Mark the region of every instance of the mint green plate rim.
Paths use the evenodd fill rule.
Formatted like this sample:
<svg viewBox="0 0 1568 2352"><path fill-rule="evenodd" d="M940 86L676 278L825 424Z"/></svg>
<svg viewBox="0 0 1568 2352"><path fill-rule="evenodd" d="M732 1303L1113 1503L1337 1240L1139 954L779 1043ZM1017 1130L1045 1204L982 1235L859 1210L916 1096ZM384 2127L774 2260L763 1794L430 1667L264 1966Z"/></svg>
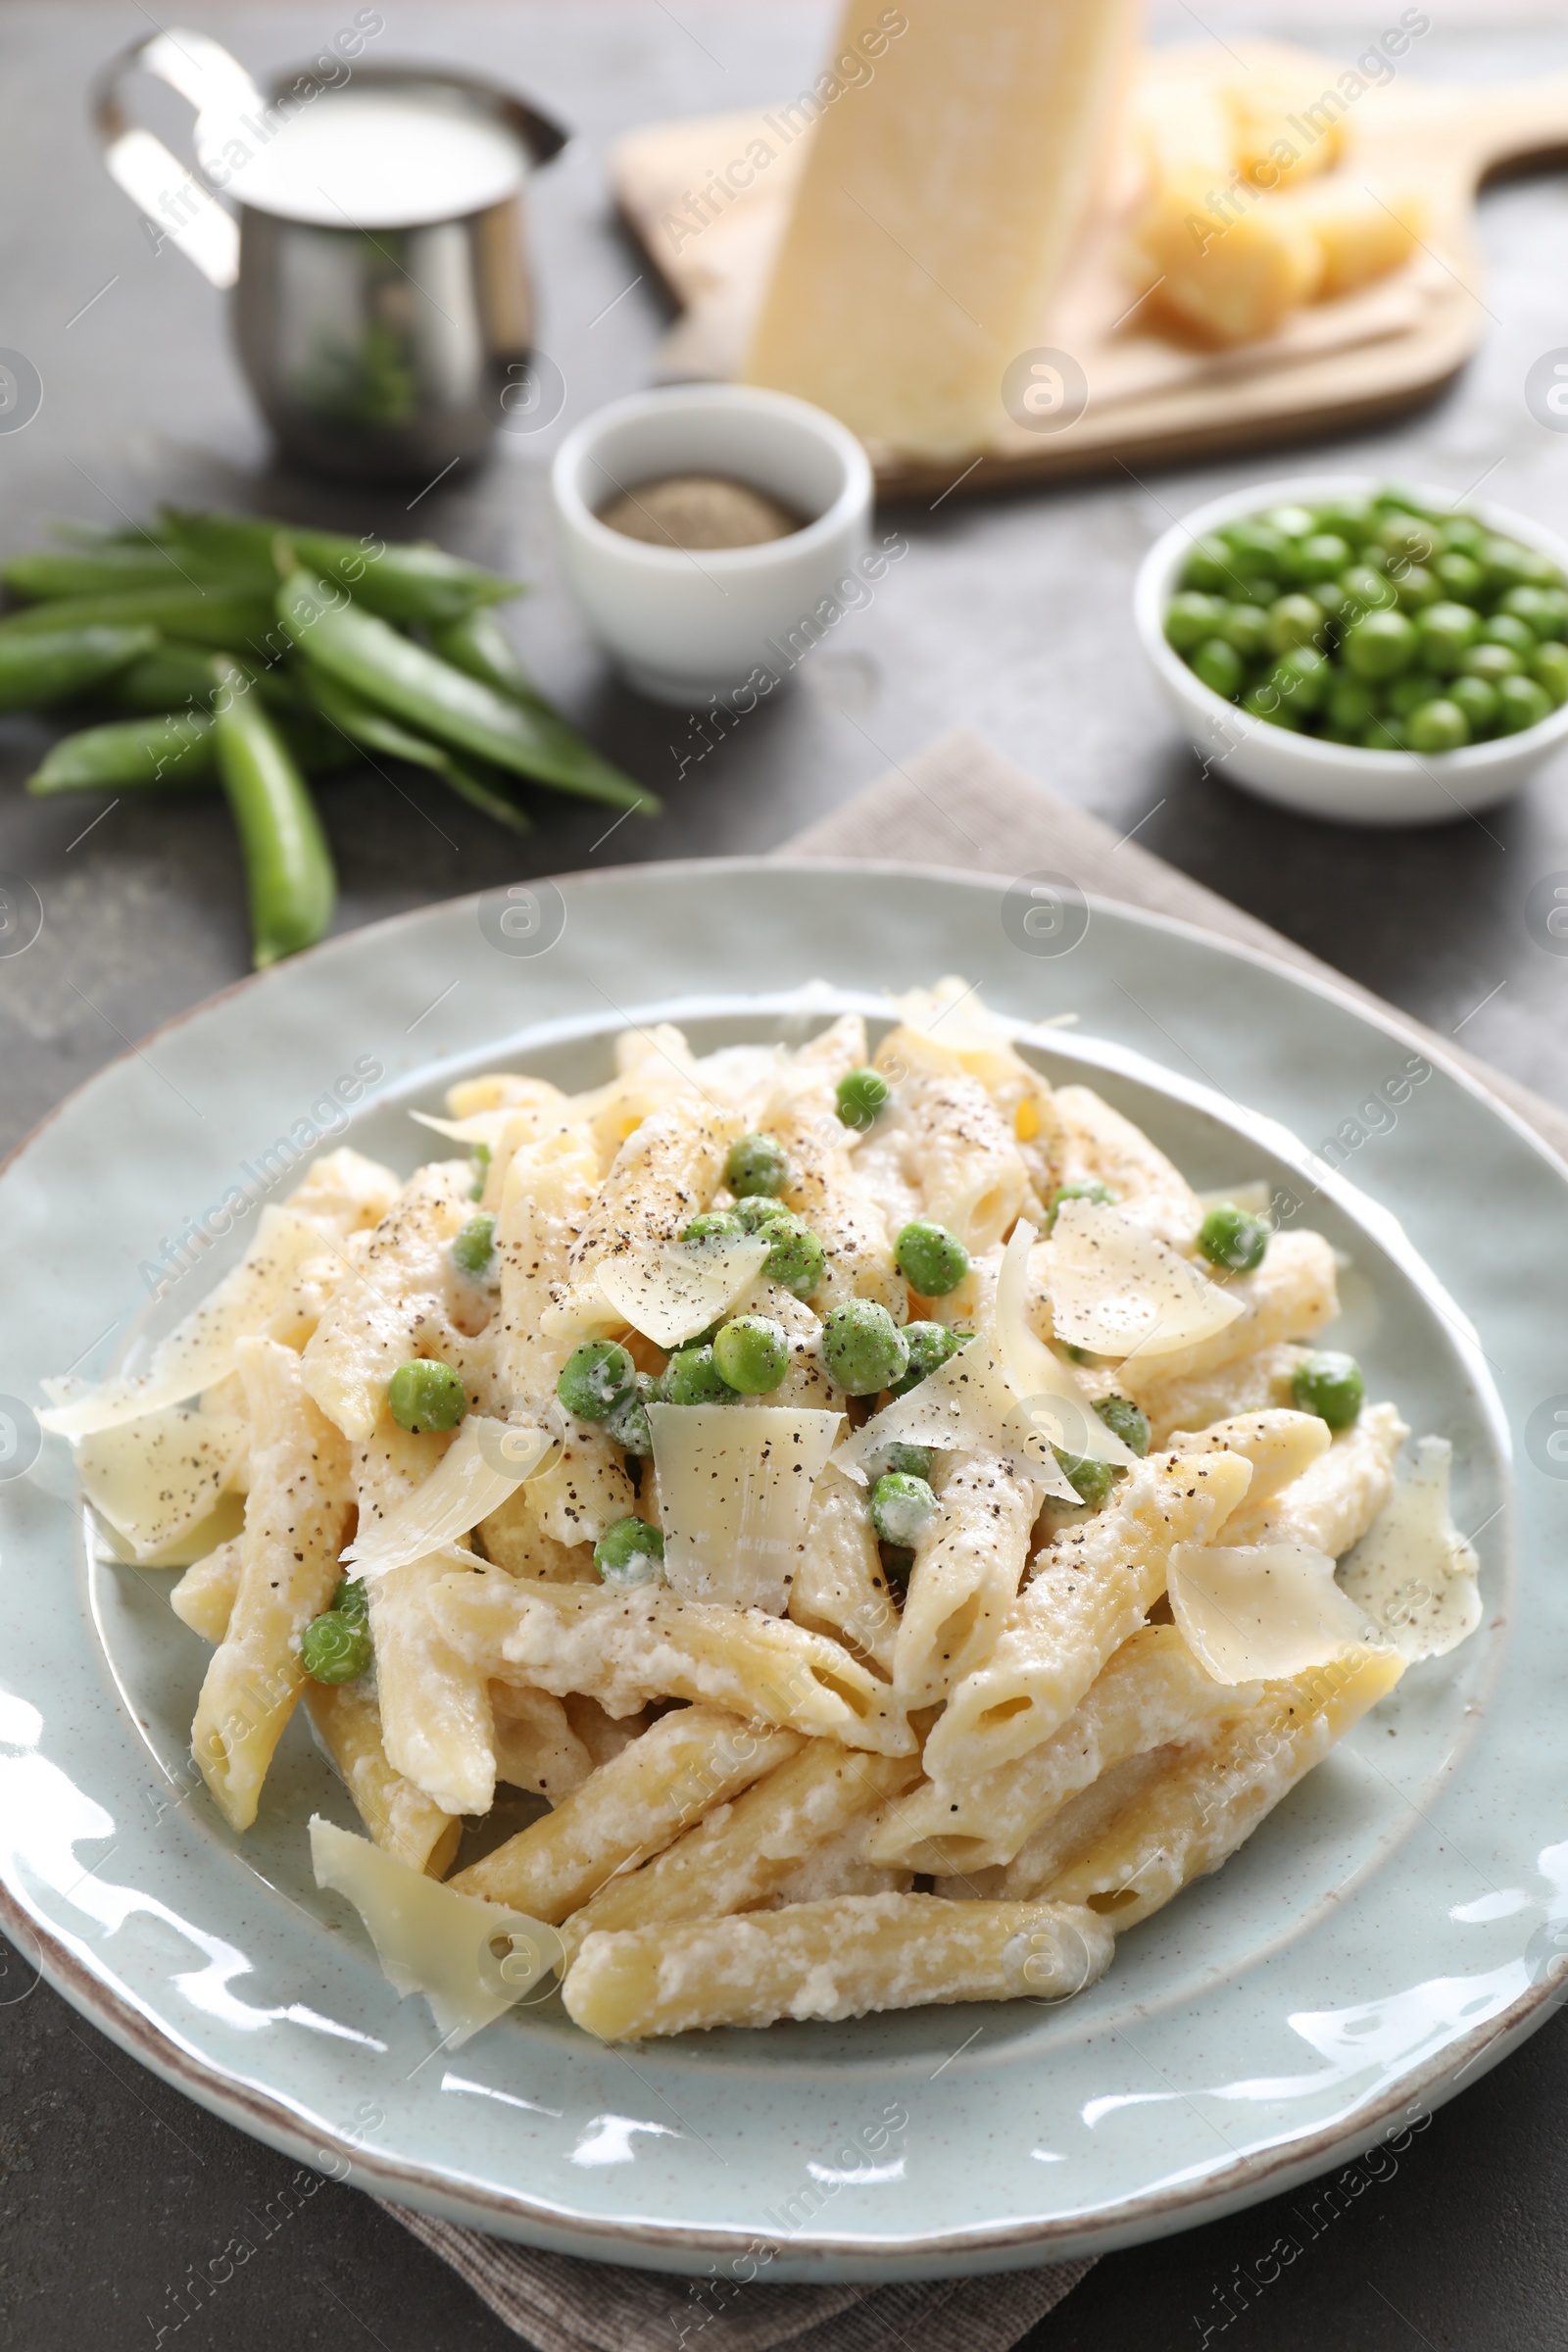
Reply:
<svg viewBox="0 0 1568 2352"><path fill-rule="evenodd" d="M1079 1022L1042 1040L1045 1066L1089 1081L1149 1125L1201 1186L1270 1174L1347 1252L1347 1338L1416 1425L1454 1436L1459 1518L1482 1551L1487 1620L1465 1651L1415 1671L1221 1872L1126 1938L1110 1976L1070 2006L980 2005L609 2050L575 2034L553 1999L444 2054L421 2003L397 2003L345 1906L313 1888L302 1855L304 1809L353 1816L302 1731L280 1751L274 1805L241 1852L178 1754L205 1653L166 1610L167 1577L95 1561L65 1450L49 1440L30 1473L0 1485L0 1911L23 1955L122 2046L214 2110L300 2160L383 2195L551 2249L730 2280L912 2278L1013 2269L1131 2242L1219 2216L1412 2130L1545 2018L1568 1956L1568 1742L1557 1702L1568 1658L1568 1484L1543 1437L1565 1380L1567 1171L1511 1111L1399 1022L1280 962L1170 920L1091 899L1082 937L1053 956L1018 925L1031 882L877 865L745 859L621 869L518 887L566 917L560 940L532 956L492 946L506 894L441 904L349 935L196 1008L89 1081L0 1170L0 1214L12 1260L7 1380L24 1402L79 1353L94 1374L168 1326L244 1246L238 1229L156 1310L138 1306L137 1268L312 1105L364 1054L385 1070L347 1137L411 1166L427 1153L403 1110L493 1058L586 1077L627 1016L684 1017L704 1043L767 1031L845 1002L864 1004L956 969L1004 1013ZM1353 1183L1293 1138L1348 1138ZM1530 1638L1508 1639L1517 1593Z"/></svg>

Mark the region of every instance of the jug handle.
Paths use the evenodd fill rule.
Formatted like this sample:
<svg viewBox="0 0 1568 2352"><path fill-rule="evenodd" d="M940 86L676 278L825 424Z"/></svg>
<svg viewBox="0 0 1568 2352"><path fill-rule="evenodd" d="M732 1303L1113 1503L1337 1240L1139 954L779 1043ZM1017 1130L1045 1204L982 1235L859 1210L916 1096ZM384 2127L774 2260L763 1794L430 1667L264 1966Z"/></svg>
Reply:
<svg viewBox="0 0 1568 2352"><path fill-rule="evenodd" d="M176 159L159 138L132 122L122 100L124 82L135 70L148 73L186 98L196 110L223 106L234 112L265 108L266 101L242 67L211 36L174 26L135 42L105 66L93 88L92 111L110 175L144 215L220 290L233 286L239 271L239 231L233 217L219 203L212 189Z"/></svg>

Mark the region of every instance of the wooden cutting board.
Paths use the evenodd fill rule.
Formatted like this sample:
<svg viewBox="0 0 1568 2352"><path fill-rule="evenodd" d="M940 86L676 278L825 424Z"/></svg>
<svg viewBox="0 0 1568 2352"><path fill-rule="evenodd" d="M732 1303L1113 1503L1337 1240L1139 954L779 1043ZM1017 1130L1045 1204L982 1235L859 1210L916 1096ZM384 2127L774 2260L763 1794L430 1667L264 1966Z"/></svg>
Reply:
<svg viewBox="0 0 1568 2352"><path fill-rule="evenodd" d="M887 497L988 490L1018 482L1241 450L1346 429L1402 411L1433 395L1466 363L1491 323L1475 217L1477 191L1488 178L1568 161L1568 75L1525 85L1432 85L1402 69L1392 83L1352 101L1344 120L1348 147L1339 172L1422 196L1426 214L1421 246L1408 266L1358 293L1300 310L1278 335L1250 346L1210 352L1151 330L1137 312L1122 318L1136 293L1117 265L1130 173L1090 227L1038 344L1069 352L1084 368L1089 401L1075 420L1048 433L1009 424L974 465L871 446L880 492ZM612 154L612 181L622 216L681 312L660 354L662 380L723 379L735 373L809 136L777 108L661 123L622 137ZM1331 92L1347 70L1345 61L1255 41L1229 53L1249 68L1304 67ZM749 187L724 201L706 191L760 139L773 155ZM1201 68L1198 52L1160 51L1145 63L1148 74L1189 76Z"/></svg>

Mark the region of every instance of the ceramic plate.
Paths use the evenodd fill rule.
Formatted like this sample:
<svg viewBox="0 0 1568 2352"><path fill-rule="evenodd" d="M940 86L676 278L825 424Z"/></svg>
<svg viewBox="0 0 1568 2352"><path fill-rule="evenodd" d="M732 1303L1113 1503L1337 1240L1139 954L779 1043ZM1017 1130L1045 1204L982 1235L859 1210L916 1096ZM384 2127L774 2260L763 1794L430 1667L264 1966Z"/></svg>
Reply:
<svg viewBox="0 0 1568 2352"><path fill-rule="evenodd" d="M655 2267L798 2278L900 2278L1012 2268L1174 2230L1282 2188L1407 2126L1493 2062L1544 2014L1568 1935L1568 1394L1565 1170L1494 1101L1344 996L1183 926L976 878L760 860L629 870L432 907L340 940L209 1004L101 1073L27 1143L0 1179L7 1274L8 1477L0 1487L0 1875L19 1946L108 2034L203 2102L277 2146L379 2192L548 2247ZM503 1061L580 1086L608 1072L612 1035L631 1018L680 1019L699 1045L806 1031L832 1004L860 1004L956 969L1001 1011L1035 1021L1073 1016L1038 1049L1050 1073L1086 1077L1150 1130L1200 1189L1264 1175L1347 1254L1345 1342L1415 1427L1453 1439L1456 1517L1483 1554L1484 1627L1454 1657L1417 1668L1223 1869L1125 1938L1109 1976L1072 2004L968 2006L609 2049L578 2034L552 1996L445 2055L422 2002L393 1997L351 1912L311 1881L303 1824L316 1806L349 1825L348 1802L296 1719L245 1841L223 1829L189 1765L188 1727L207 1652L168 1609L169 1576L95 1560L65 1446L30 1433L42 1376L135 1358L239 1252L246 1225L203 1248L203 1219L237 1187L255 1198L341 1120L339 1081L379 1067L348 1134L405 1169L428 1152L407 1108L435 1107L452 1077ZM148 1271L182 1248L193 1268L149 1309Z"/></svg>

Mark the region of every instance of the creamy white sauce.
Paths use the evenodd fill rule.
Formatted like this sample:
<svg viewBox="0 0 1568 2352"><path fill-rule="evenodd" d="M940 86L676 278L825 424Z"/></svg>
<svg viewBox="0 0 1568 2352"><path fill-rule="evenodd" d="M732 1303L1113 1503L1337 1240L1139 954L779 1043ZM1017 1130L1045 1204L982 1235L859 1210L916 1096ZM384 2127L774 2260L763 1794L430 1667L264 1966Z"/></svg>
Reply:
<svg viewBox="0 0 1568 2352"><path fill-rule="evenodd" d="M1452 1524L1449 1506L1450 1444L1430 1436L1418 1441L1414 1466L1397 1480L1392 1496L1366 1534L1340 1564L1339 1585L1407 1658L1414 1660L1446 1654L1476 1629L1482 1615L1477 1554Z"/></svg>
<svg viewBox="0 0 1568 2352"><path fill-rule="evenodd" d="M283 106L201 115L197 127L197 152L208 178L247 204L285 219L336 227L385 228L460 218L505 199L520 187L526 166L519 142L504 125L461 104L421 90L325 90L285 118Z"/></svg>

